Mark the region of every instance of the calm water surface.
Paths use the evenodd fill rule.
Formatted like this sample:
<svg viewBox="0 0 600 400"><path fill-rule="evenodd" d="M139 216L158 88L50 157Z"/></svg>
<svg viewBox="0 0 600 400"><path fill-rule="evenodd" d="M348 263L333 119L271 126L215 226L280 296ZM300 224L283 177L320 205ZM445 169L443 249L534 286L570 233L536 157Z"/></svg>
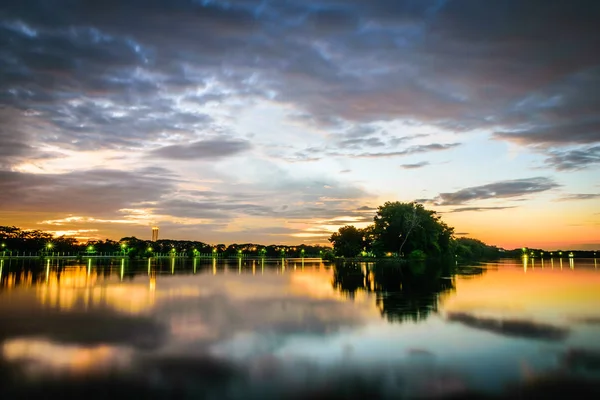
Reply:
<svg viewBox="0 0 600 400"><path fill-rule="evenodd" d="M412 266L403 270L383 265L349 264L335 267L318 262L200 261L167 259L135 262L122 260L62 261L0 260L0 398L64 396L98 398L126 393L142 398L213 398L217 399L310 398L406 398L484 395L529 398L529 394L551 397L559 393L595 398L600 375L600 261L559 259L523 263L511 260L466 267Z"/></svg>

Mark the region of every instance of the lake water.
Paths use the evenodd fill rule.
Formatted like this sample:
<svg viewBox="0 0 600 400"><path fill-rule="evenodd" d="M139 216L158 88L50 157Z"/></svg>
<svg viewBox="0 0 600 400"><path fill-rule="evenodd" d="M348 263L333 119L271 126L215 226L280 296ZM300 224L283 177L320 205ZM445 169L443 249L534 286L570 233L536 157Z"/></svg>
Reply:
<svg viewBox="0 0 600 400"><path fill-rule="evenodd" d="M351 264L335 267L320 262L202 261L181 260L121 261L42 261L2 260L0 267L0 398L43 398L56 396L98 398L127 394L136 398L203 398L226 399L305 398L385 398L498 396L528 398L533 395L599 398L600 352L600 260L565 259L561 260L506 260L474 266L444 267L417 265L401 269L383 265Z"/></svg>

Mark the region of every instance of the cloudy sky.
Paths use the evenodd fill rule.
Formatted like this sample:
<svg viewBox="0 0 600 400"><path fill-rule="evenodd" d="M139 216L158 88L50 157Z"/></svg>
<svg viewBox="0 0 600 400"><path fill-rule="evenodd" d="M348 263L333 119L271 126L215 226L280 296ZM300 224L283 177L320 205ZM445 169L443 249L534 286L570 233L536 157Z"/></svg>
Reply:
<svg viewBox="0 0 600 400"><path fill-rule="evenodd" d="M457 232L508 248L526 246L593 248L600 246L600 1L527 0L486 1L470 0L23 0L0 3L0 224L92 237L150 236L150 225L160 225L161 237L202 240L206 242L321 243L342 224L353 223L361 227L372 220L373 208L387 201L421 201L439 212Z"/></svg>

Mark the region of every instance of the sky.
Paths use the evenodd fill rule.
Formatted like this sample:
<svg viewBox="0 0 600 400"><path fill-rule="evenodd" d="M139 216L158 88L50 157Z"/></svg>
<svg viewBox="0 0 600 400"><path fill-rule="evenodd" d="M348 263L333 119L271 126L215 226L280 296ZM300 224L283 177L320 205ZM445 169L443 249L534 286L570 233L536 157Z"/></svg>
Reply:
<svg viewBox="0 0 600 400"><path fill-rule="evenodd" d="M600 249L600 27L600 2L577 0L482 1L474 0L89 0L23 0L0 2L0 223L85 238L151 237L151 225L160 226L160 238L200 240L211 244L241 242L293 244L325 244L331 233L347 223L362 227L371 222L377 207L387 201L418 201L437 211L459 236L469 236L506 248L527 247Z"/></svg>

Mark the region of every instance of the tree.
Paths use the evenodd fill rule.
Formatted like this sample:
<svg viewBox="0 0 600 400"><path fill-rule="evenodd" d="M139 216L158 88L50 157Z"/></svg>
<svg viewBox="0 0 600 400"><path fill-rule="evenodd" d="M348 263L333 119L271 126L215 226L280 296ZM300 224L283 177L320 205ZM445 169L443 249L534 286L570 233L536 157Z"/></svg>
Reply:
<svg viewBox="0 0 600 400"><path fill-rule="evenodd" d="M396 202L387 202L378 208L374 221L373 233L374 237L373 247L375 252L380 255L386 253L409 254L416 250L420 250L429 255L438 255L449 253L453 230L441 220L435 211L425 209L423 205L415 202L408 203Z"/></svg>
<svg viewBox="0 0 600 400"><path fill-rule="evenodd" d="M496 247L487 245L480 240L463 237L455 240L454 247L455 245L455 253L458 258L463 261L474 260L480 260L493 259L499 257L500 253L499 249Z"/></svg>
<svg viewBox="0 0 600 400"><path fill-rule="evenodd" d="M329 240L333 245L334 251L337 256L350 257L356 256L363 250L365 242L364 241L363 231L353 226L344 226L339 229L338 232L332 234Z"/></svg>

